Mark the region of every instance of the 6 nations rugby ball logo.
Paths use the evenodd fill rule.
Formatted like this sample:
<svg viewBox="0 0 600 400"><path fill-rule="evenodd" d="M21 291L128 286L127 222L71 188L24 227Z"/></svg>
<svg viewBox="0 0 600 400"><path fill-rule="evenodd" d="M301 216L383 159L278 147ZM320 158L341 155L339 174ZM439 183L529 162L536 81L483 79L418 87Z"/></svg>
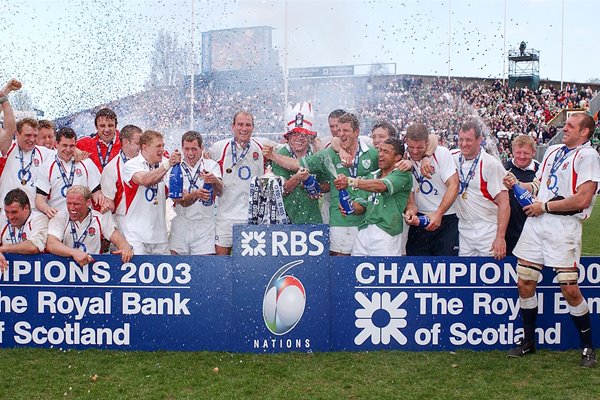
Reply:
<svg viewBox="0 0 600 400"><path fill-rule="evenodd" d="M263 300L263 318L268 329L275 335L283 335L291 331L300 320L304 312L306 301L306 293L302 282L294 276L284 274L292 268L304 262L303 260L296 260L285 265L276 272L271 278L266 288Z"/></svg>

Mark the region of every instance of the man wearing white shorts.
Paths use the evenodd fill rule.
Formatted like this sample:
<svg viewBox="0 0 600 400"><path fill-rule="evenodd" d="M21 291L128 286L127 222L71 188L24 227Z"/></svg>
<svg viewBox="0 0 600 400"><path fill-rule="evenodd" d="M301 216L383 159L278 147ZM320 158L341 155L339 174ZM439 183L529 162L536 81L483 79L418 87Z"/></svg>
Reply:
<svg viewBox="0 0 600 400"><path fill-rule="evenodd" d="M252 114L241 111L235 114L231 128L234 136L232 139L224 139L213 144L210 149L211 158L219 164L224 186L222 194L218 201L216 224L216 255L229 255L233 244L232 232L234 224L246 224L248 217L248 199L250 191L250 183L252 178L262 176L265 171L264 166L265 162L262 151L263 146L273 142L252 138L254 123Z"/></svg>
<svg viewBox="0 0 600 400"><path fill-rule="evenodd" d="M114 216L117 229L126 236L124 220L126 212L124 193L123 173L125 164L130 160L139 155L139 140L142 133L142 129L134 125L126 125L121 130L119 136L121 144L121 149L118 156L113 158L104 168L101 175L101 184L102 192L109 201L112 202L111 207Z"/></svg>
<svg viewBox="0 0 600 400"><path fill-rule="evenodd" d="M215 254L215 206L216 196L222 194L223 186L220 168L218 164L212 160L203 158L204 151L202 138L199 132L189 131L182 136L182 148L184 159L181 164L183 172L183 181L184 195L182 199L175 201L175 211L176 215L171 222L171 230L169 236L170 250L172 255L206 255ZM212 185L213 194L203 187L205 183Z"/></svg>
<svg viewBox="0 0 600 400"><path fill-rule="evenodd" d="M581 366L587 368L596 366L597 362L592 340L591 320L588 305L580 290L578 283L578 269L581 247L582 222L591 215L600 179L600 157L590 143L590 139L595 129L595 123L592 117L584 113L575 113L568 118L563 129L563 145L555 145L548 148L533 183L520 183L535 194L538 186L537 200L531 205L523 208L528 217L514 251L518 259L517 270L520 309L524 327L524 335L517 347L509 351L508 357L520 357L535 352L536 339L535 332L538 307L536 288L543 266L555 269L562 294L568 303L571 317L579 334L582 348ZM508 176L506 184L512 185L518 182L514 176Z"/></svg>
<svg viewBox="0 0 600 400"><path fill-rule="evenodd" d="M404 143L398 139L392 138L379 145L379 159L378 164L379 170L372 172L368 179L347 178L348 185L361 191L353 203L356 214L365 214L363 222L358 228L358 232L352 250L351 256L401 256L402 248L402 214L406 206L412 185L412 178L409 172L404 172L394 169L396 163L403 159L404 151Z"/></svg>
<svg viewBox="0 0 600 400"><path fill-rule="evenodd" d="M510 214L509 198L507 190L503 183L503 179L506 173L500 161L485 152L481 146L482 138L480 125L473 122L465 122L459 130L459 145L460 151L453 152L454 160L458 170L460 186L457 199L455 203L459 222L459 256L492 256L499 260L506 256L506 248L505 235Z"/></svg>
<svg viewBox="0 0 600 400"><path fill-rule="evenodd" d="M173 152L168 159L164 155L164 140L161 133L151 130L146 130L140 137L141 150L139 155L126 163L123 173L124 189L126 206L125 229L129 243L133 246L136 255L169 255L166 220L166 196L168 172L172 166L181 161L181 154L177 151Z"/></svg>

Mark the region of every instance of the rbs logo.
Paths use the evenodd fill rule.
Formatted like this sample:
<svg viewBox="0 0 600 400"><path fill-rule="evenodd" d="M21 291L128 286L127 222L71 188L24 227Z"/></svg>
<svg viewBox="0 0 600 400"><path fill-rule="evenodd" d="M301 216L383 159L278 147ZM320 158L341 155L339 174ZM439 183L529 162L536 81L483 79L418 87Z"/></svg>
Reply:
<svg viewBox="0 0 600 400"><path fill-rule="evenodd" d="M242 231L241 252L241 256L266 256L267 254L271 256L304 256L302 255L317 256L323 254L325 248L323 243L324 235L322 229L309 232L299 231L265 231L259 232L255 231L247 232Z"/></svg>

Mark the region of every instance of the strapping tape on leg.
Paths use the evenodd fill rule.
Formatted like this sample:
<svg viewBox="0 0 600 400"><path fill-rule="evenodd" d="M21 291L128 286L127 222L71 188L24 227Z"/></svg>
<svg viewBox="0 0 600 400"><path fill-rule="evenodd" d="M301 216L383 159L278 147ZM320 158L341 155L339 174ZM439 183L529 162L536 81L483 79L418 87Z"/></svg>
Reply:
<svg viewBox="0 0 600 400"><path fill-rule="evenodd" d="M519 278L526 281L535 281L537 282L541 274L541 268L539 267L529 265L525 265L518 263L516 269Z"/></svg>
<svg viewBox="0 0 600 400"><path fill-rule="evenodd" d="M576 270L561 270L557 271L557 280L560 285L573 285L577 284L578 278L578 270L574 269Z"/></svg>

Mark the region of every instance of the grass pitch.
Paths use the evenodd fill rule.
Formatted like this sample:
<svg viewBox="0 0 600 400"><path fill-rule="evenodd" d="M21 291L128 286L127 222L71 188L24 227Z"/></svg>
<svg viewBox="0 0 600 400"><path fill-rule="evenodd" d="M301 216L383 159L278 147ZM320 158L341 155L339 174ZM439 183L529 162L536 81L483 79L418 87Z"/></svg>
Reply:
<svg viewBox="0 0 600 400"><path fill-rule="evenodd" d="M40 349L2 349L0 353L0 399L282 399L487 399L600 399L600 369L586 370L579 368L579 352L541 351L524 359L507 359L504 352L495 351L485 352L462 351L454 352L384 352L292 354L262 355L202 352L125 352L92 350L80 351L67 351ZM597 207L590 220L584 223L583 255L598 255L600 248L600 212Z"/></svg>

